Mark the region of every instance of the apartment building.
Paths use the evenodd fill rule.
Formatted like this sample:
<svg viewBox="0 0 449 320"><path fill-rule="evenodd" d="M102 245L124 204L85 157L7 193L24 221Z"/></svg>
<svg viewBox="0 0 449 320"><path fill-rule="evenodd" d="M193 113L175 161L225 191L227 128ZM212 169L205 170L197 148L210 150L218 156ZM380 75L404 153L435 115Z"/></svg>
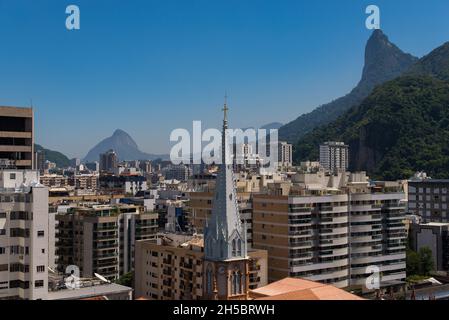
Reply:
<svg viewBox="0 0 449 320"><path fill-rule="evenodd" d="M190 192L188 206L190 208L188 217L187 218L190 228L198 233L203 233L206 224L206 220L210 218L212 211L212 201L215 194L211 192ZM247 225L247 235L248 247L252 247L252 193L240 192L237 195L237 200L240 217L243 225Z"/></svg>
<svg viewBox="0 0 449 320"><path fill-rule="evenodd" d="M422 248L425 247L429 248L432 252L432 259L434 263L435 270L449 272L449 223L430 222L428 223L415 223L411 224L410 236L411 242L411 249L417 252Z"/></svg>
<svg viewBox="0 0 449 320"><path fill-rule="evenodd" d="M268 194L255 194L253 198L253 247L268 250L269 281L276 281L288 277L298 277L330 284L340 288L347 287L364 287L366 277L371 274L367 267L373 265L379 266L382 276L381 282L386 283L405 280L405 226L402 221L405 216L404 195L398 183L379 183L375 185L369 184L368 179L363 173L359 174L340 173L335 174L315 173L298 174L290 185L281 185L269 189Z"/></svg>
<svg viewBox="0 0 449 320"><path fill-rule="evenodd" d="M134 257L135 243L139 240L152 239L157 231L157 213L145 212L143 207L131 205L89 205L85 207L78 207L68 208L67 213L56 215L57 225L57 244L58 268L63 272L68 265L74 265L78 266L83 277L92 277L96 272L110 280L115 280L120 276L134 269Z"/></svg>
<svg viewBox="0 0 449 320"><path fill-rule="evenodd" d="M69 179L67 176L55 174L45 174L40 176L40 183L49 188L64 188L69 186Z"/></svg>
<svg viewBox="0 0 449 320"><path fill-rule="evenodd" d="M130 194L134 195L141 191L146 191L148 188L147 181L145 177L138 175L118 175L120 176L112 175L101 175L99 178L99 188L107 193Z"/></svg>
<svg viewBox="0 0 449 320"><path fill-rule="evenodd" d="M100 171L106 172L113 173L118 166L118 157L114 150L108 150L107 152L100 154L99 165L99 167Z"/></svg>
<svg viewBox="0 0 449 320"><path fill-rule="evenodd" d="M0 166L19 169L32 169L34 161L34 121L32 108L25 108L0 106Z"/></svg>
<svg viewBox="0 0 449 320"><path fill-rule="evenodd" d="M99 175L97 174L76 174L76 175L69 177L69 182L68 180L69 185L73 186L77 189L92 190L97 190L99 186Z"/></svg>
<svg viewBox="0 0 449 320"><path fill-rule="evenodd" d="M142 297L153 300L198 300L203 299L203 279L204 244L203 235L170 234L160 234L156 240L140 241L136 243L135 293L135 297ZM249 250L249 268L248 277L250 289L255 289L268 284L267 254L266 250Z"/></svg>
<svg viewBox="0 0 449 320"><path fill-rule="evenodd" d="M407 235L404 221L406 208L405 194L400 184L396 182L378 182L371 186L348 185L350 223L350 264L351 287L364 287L366 280L370 273L367 268L371 266L377 266L382 275L381 283L385 285L398 283L405 280L406 260L405 252Z"/></svg>
<svg viewBox="0 0 449 320"><path fill-rule="evenodd" d="M344 144L344 142L326 142L320 146L320 165L326 170L331 172L335 172L339 170L347 171L349 164L349 146Z"/></svg>
<svg viewBox="0 0 449 320"><path fill-rule="evenodd" d="M292 144L286 143L288 142L282 142L282 141L278 143L278 160L280 168L281 167L288 168L292 166L293 164L292 158L293 154Z"/></svg>
<svg viewBox="0 0 449 320"><path fill-rule="evenodd" d="M444 223L449 222L449 180L427 179L416 179L408 181L408 208L410 213L415 214L421 217L423 223L435 222Z"/></svg>
<svg viewBox="0 0 449 320"><path fill-rule="evenodd" d="M49 250L48 205L48 189L38 183L39 179L37 171L15 170L1 170L0 175L0 299L45 299L48 291L48 254Z"/></svg>

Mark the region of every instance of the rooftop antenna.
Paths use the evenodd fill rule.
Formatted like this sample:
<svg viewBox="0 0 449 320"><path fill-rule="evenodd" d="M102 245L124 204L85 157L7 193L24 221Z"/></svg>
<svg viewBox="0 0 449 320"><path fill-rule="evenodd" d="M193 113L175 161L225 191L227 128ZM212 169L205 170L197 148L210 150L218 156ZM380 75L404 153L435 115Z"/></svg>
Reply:
<svg viewBox="0 0 449 320"><path fill-rule="evenodd" d="M94 272L94 276L102 281L107 282L105 283L110 283L110 281L106 279L106 278L99 274L95 273Z"/></svg>

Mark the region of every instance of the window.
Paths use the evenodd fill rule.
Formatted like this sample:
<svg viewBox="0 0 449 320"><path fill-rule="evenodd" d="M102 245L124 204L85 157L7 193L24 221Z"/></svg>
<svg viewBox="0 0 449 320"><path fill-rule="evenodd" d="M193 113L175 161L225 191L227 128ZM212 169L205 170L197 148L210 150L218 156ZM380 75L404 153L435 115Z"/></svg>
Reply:
<svg viewBox="0 0 449 320"><path fill-rule="evenodd" d="M39 288L44 286L44 280L36 280L35 283L35 288Z"/></svg>
<svg viewBox="0 0 449 320"><path fill-rule="evenodd" d="M0 254L5 254L6 252L6 248L4 247L0 247Z"/></svg>
<svg viewBox="0 0 449 320"><path fill-rule="evenodd" d="M10 178L11 180L15 180L16 178L16 174L14 173L10 173Z"/></svg>
<svg viewBox="0 0 449 320"><path fill-rule="evenodd" d="M45 231L41 230L37 232L37 236L40 237L44 237L44 232Z"/></svg>
<svg viewBox="0 0 449 320"><path fill-rule="evenodd" d="M45 272L45 266L43 265L38 266L36 268L38 273L43 272Z"/></svg>

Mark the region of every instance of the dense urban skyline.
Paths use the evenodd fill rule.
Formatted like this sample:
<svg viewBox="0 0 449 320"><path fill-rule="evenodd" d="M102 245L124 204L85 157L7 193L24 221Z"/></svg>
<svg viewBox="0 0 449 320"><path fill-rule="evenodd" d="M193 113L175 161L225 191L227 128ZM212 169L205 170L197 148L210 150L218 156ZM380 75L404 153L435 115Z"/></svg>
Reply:
<svg viewBox="0 0 449 320"><path fill-rule="evenodd" d="M181 127L191 129L191 120L202 120L206 126L218 127L217 115L224 91L229 90L233 124L237 127L259 126L274 121L285 123L314 108L346 93L358 82L363 64L363 48L371 32L364 28L366 1L355 3L349 1L310 3L291 1L282 3L266 2L255 4L235 1L209 3L205 1L163 3L152 1L137 1L132 4L115 1L76 1L81 10L81 30L69 31L64 28L66 3L16 1L0 3L0 36L6 49L1 51L3 78L0 91L3 105L34 105L36 120L36 142L74 157L84 157L91 147L119 127L131 134L144 152L167 153L169 149L169 135L172 129ZM391 40L407 52L420 57L448 39L449 22L446 16L449 6L445 1L432 1L432 7L421 1L376 1L381 10L381 27Z"/></svg>

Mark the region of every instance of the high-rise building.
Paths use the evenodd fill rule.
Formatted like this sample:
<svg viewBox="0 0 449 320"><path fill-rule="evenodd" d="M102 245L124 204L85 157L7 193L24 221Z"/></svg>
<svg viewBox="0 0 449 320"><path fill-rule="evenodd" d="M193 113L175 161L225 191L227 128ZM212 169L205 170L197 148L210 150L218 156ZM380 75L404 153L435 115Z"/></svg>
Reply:
<svg viewBox="0 0 449 320"><path fill-rule="evenodd" d="M112 173L114 172L118 165L118 158L116 153L111 149L104 153L100 154L100 162L99 160L100 166L100 171L102 171Z"/></svg>
<svg viewBox="0 0 449 320"><path fill-rule="evenodd" d="M34 169L40 171L38 172L43 173L45 169L45 165L46 159L45 154L43 150L39 150L35 152L34 162L35 161Z"/></svg>
<svg viewBox="0 0 449 320"><path fill-rule="evenodd" d="M411 224L410 235L411 249L417 252L422 248L426 247L430 249L432 253L432 258L435 270L449 272L449 223L433 222L427 223L415 223Z"/></svg>
<svg viewBox="0 0 449 320"><path fill-rule="evenodd" d="M153 239L157 231L157 213L145 212L143 207L131 205L95 205L88 207L76 207L68 209L67 213L56 215L58 235L57 248L58 268L63 271L67 266L72 265L78 266L83 277L93 277L95 272L110 280L115 280L120 276L134 269L134 247L137 240Z"/></svg>
<svg viewBox="0 0 449 320"><path fill-rule="evenodd" d="M409 211L421 217L423 223L434 222L441 222L445 223L449 222L449 180L427 179L417 179L408 181L408 207Z"/></svg>
<svg viewBox="0 0 449 320"><path fill-rule="evenodd" d="M292 158L292 152L293 154L292 148L292 144L290 144L286 142L279 142L278 145L278 162L280 167L291 167L293 163Z"/></svg>
<svg viewBox="0 0 449 320"><path fill-rule="evenodd" d="M351 287L364 289L365 281L371 273L369 266L377 266L382 274L380 281L383 285L403 283L405 279L405 226L403 222L405 218L405 196L401 186L395 182L383 182L372 185L363 173L355 174L344 173L332 174L319 173L298 175L296 183L279 190L275 188L267 194L255 194L253 200L253 247L268 250L269 281L275 281L288 277L298 277L331 284L341 288Z"/></svg>
<svg viewBox="0 0 449 320"><path fill-rule="evenodd" d="M320 165L326 170L331 172L335 172L339 170L346 171L349 167L349 147L343 142L326 142L320 146Z"/></svg>
<svg viewBox="0 0 449 320"><path fill-rule="evenodd" d="M48 189L38 183L38 171L12 170L1 170L0 175L0 299L45 299L48 292L48 254L52 249L49 243L49 222L48 199Z"/></svg>
<svg viewBox="0 0 449 320"><path fill-rule="evenodd" d="M0 107L0 167L6 168L27 169L32 169L33 165L34 151L34 139L33 108L4 107Z"/></svg>

